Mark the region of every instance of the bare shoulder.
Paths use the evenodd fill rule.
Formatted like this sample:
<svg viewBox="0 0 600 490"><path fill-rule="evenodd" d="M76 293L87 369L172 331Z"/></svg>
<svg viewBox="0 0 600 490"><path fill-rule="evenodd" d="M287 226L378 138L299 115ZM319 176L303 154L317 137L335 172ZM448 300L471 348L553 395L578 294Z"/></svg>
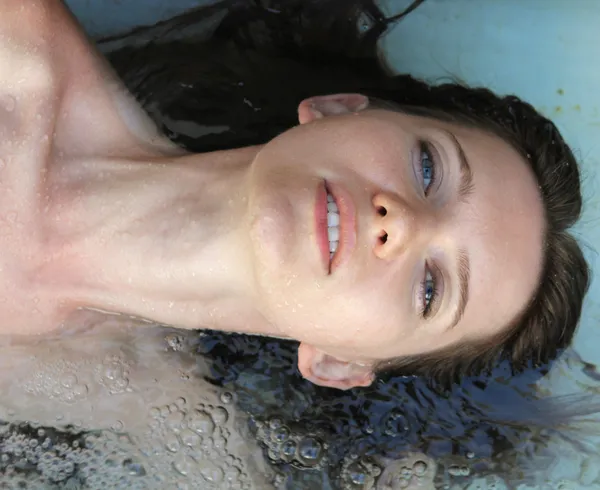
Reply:
<svg viewBox="0 0 600 490"><path fill-rule="evenodd" d="M33 117L50 102L58 89L57 76L59 71L53 67L51 33L49 27L51 23L48 9L43 7L49 2L7 0L2 2L0 9L0 107L2 111L0 116L3 132L4 141L9 137L13 139L26 136L29 128L29 118Z"/></svg>
<svg viewBox="0 0 600 490"><path fill-rule="evenodd" d="M148 154L155 150L173 151L174 146L161 136L149 118L126 89L90 40L62 0L1 0L0 5L0 97L11 111L0 113L0 121L18 118L25 133L34 128L40 136L52 129L53 145L61 154L68 153L82 157L105 153L116 154L136 151L142 148Z"/></svg>

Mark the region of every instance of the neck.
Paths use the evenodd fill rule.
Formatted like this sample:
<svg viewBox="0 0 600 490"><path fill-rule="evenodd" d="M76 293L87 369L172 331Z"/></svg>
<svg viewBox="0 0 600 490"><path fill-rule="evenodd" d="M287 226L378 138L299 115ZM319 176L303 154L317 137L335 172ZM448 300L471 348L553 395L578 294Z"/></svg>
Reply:
<svg viewBox="0 0 600 490"><path fill-rule="evenodd" d="M85 308L125 314L185 328L205 328L270 335L274 333L256 309L257 299L247 220L247 182L251 164L258 150L257 146L230 151L139 160L127 160L110 158L63 161L51 177L46 236L50 237L45 244L48 259L41 269L42 276L52 280L52 288L57 288L56 277L62 278L59 289L72 308Z"/></svg>

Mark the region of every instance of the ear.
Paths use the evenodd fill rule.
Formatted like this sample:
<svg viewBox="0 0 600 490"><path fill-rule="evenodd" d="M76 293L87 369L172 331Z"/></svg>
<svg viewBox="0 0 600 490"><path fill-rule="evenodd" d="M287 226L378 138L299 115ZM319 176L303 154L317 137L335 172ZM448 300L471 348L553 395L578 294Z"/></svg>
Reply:
<svg viewBox="0 0 600 490"><path fill-rule="evenodd" d="M329 355L309 344L301 343L298 349L298 367L303 377L317 385L345 390L356 387L363 386L368 386L372 383L374 376L371 366L350 362L346 362Z"/></svg>
<svg viewBox="0 0 600 490"><path fill-rule="evenodd" d="M298 115L300 124L305 124L324 117L358 112L367 108L369 104L369 98L360 94L333 94L335 95L320 96L312 97L304 100L299 104L298 111Z"/></svg>

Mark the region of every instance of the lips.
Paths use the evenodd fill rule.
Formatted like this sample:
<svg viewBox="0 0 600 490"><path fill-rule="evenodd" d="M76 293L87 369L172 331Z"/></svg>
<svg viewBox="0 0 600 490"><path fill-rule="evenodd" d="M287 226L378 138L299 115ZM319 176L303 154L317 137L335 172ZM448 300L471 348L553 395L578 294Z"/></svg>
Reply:
<svg viewBox="0 0 600 490"><path fill-rule="evenodd" d="M315 215L316 221L316 234L318 247L321 253L321 259L324 269L330 274L347 262L351 255L356 243L356 215L354 203L349 193L343 187L331 182L324 182L318 187L317 194ZM340 218L340 234L338 247L333 257L330 259L329 242L327 228L327 191L332 195L338 207Z"/></svg>

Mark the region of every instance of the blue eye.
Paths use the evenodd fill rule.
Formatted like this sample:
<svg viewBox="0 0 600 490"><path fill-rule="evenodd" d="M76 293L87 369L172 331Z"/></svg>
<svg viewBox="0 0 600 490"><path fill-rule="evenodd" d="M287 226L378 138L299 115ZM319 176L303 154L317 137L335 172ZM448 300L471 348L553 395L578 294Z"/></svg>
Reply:
<svg viewBox="0 0 600 490"><path fill-rule="evenodd" d="M435 278L428 268L426 269L425 276L424 280L421 286L421 295L423 304L422 307L422 317L427 319L435 302L437 298L438 291L437 291Z"/></svg>
<svg viewBox="0 0 600 490"><path fill-rule="evenodd" d="M429 142L422 141L420 144L420 166L421 168L420 173L422 178L425 195L427 195L432 185L435 181L436 176L435 165Z"/></svg>

